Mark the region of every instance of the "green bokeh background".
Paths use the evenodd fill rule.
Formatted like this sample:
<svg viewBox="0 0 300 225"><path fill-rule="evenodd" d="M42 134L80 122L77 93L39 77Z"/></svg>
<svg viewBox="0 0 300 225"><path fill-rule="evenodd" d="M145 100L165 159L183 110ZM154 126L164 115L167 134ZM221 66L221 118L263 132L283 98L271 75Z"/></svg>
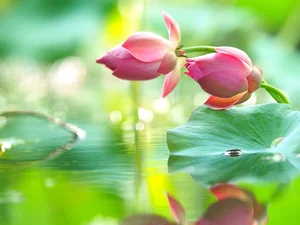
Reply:
<svg viewBox="0 0 300 225"><path fill-rule="evenodd" d="M161 101L160 96L164 76L145 82L136 83L120 80L111 75L111 71L101 65L95 63L95 59L103 53L123 41L133 32L142 30L156 32L167 39L167 32L160 10L164 10L174 17L180 26L182 34L182 42L185 46L202 45L229 46L237 47L247 52L255 64L262 68L264 79L284 92L290 100L294 108L300 109L299 87L300 81L300 4L298 0L188 0L184 1L174 0L159 1L155 0L62 0L0 0L0 110L25 110L36 111L57 117L80 127L87 132L87 138L72 149L53 160L32 166L0 164L0 225L54 224L107 225L117 224L120 219L136 213L157 213L171 218L163 192L169 188L166 179L168 151L166 143L166 129L181 125L186 122L193 110L202 104L208 96L193 80L183 74L178 87L165 99ZM300 217L296 212L300 207L296 203L300 198L297 180L270 205L269 224L283 224L283 217L285 223L298 225ZM27 132L53 146L57 145L46 123L42 126L21 118L16 122ZM258 90L246 104L256 104L274 102L264 90ZM13 157L20 158L28 153L30 158L40 156L33 150L27 153L19 146ZM257 194L266 200L268 195L267 187L258 183L255 190L261 190ZM7 138L7 134L5 125L2 129L2 138ZM186 206L191 210L198 210L190 206ZM5 159L5 152L0 158Z"/></svg>

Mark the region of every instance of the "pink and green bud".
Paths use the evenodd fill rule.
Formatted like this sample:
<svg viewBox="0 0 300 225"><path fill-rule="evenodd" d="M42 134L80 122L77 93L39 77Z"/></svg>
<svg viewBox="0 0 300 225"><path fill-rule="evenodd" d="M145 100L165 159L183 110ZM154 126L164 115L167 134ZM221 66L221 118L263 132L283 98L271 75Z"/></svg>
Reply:
<svg viewBox="0 0 300 225"><path fill-rule="evenodd" d="M162 11L163 16L169 33L169 40L166 39L156 34L149 32L138 32L133 34L124 42L100 56L96 61L98 63L103 64L112 71L113 75L121 79L130 80L148 80L153 79L162 74L166 75L162 96L165 97L175 88L179 80L181 67L183 66L176 54L176 50L179 45L180 39L180 30L176 21L166 13Z"/></svg>
<svg viewBox="0 0 300 225"><path fill-rule="evenodd" d="M259 88L262 81L262 73L259 67L253 65L251 60L245 52L236 48L230 47L215 47L216 52L201 56L187 59L186 67L189 71L185 73L199 83L203 90L211 95L205 103L208 107L215 109L224 109L243 102L249 99L252 93Z"/></svg>

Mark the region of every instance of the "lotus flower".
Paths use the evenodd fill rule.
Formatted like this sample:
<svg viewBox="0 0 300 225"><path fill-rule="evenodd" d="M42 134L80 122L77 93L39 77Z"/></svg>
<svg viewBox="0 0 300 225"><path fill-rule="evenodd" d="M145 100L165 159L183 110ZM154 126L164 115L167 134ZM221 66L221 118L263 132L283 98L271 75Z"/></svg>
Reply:
<svg viewBox="0 0 300 225"><path fill-rule="evenodd" d="M187 59L186 67L189 71L185 73L199 83L203 90L211 95L207 101L204 104L213 109L225 109L248 100L253 92L257 90L260 86L262 81L262 73L259 67L253 65L251 60L246 53L239 49L231 47L215 47L216 53L212 53L194 58Z"/></svg>
<svg viewBox="0 0 300 225"><path fill-rule="evenodd" d="M184 59L176 56L176 50L179 46L180 38L180 30L176 21L168 14L162 11L163 16L169 33L169 41L158 35L150 32L138 32L133 34L124 42L100 56L96 61L98 63L103 64L108 68L113 71L113 75L121 79L130 80L148 80L153 79L162 74L166 75L163 88L162 96L165 97L175 88L179 80L180 74L180 70L184 63Z"/></svg>

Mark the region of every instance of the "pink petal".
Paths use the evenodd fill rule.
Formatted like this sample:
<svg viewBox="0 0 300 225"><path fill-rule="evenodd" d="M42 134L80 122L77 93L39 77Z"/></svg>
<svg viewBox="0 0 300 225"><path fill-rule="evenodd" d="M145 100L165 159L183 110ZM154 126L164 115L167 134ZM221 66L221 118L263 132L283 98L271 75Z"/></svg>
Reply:
<svg viewBox="0 0 300 225"><path fill-rule="evenodd" d="M202 71L205 75L215 71L221 71L225 72L230 71L240 76L244 76L244 77L248 76L251 71L251 68L250 68L244 63L235 57L227 54L221 53L210 53L200 57L194 58L198 66Z"/></svg>
<svg viewBox="0 0 300 225"><path fill-rule="evenodd" d="M133 56L141 61L146 62L152 62L160 60L162 60L166 53L170 51L173 51L171 43L167 40L158 35L155 34L150 32L137 32L132 35L124 42L122 46L130 52Z"/></svg>
<svg viewBox="0 0 300 225"><path fill-rule="evenodd" d="M108 53L105 53L97 59L96 62L100 64L104 64L107 67L113 71L117 68L122 61L123 60L114 57Z"/></svg>
<svg viewBox="0 0 300 225"><path fill-rule="evenodd" d="M262 74L260 68L256 66L254 66L251 72L247 77L248 83L248 92L251 93L257 90L260 86L262 82Z"/></svg>
<svg viewBox="0 0 300 225"><path fill-rule="evenodd" d="M204 77L204 76L203 72L199 68L196 63L197 62L189 61L191 62L187 62L185 65L188 70L189 71L184 73L186 74L192 78L196 81L198 82L199 79L203 77Z"/></svg>
<svg viewBox="0 0 300 225"><path fill-rule="evenodd" d="M178 24L170 15L163 11L161 11L163 15L166 26L168 30L169 35L169 39L171 42L174 49L178 47L180 42L180 29Z"/></svg>
<svg viewBox="0 0 300 225"><path fill-rule="evenodd" d="M148 80L153 79L159 76L161 74L157 72L157 71L160 65L160 61L154 62L142 62L134 58L129 58L131 59L124 59L112 74L121 79L130 80Z"/></svg>
<svg viewBox="0 0 300 225"><path fill-rule="evenodd" d="M234 71L226 70L228 71L216 71L209 74L198 80L198 82L201 86L204 91L208 93L217 97L224 98L229 98L247 90L248 86L248 84L247 79Z"/></svg>
<svg viewBox="0 0 300 225"><path fill-rule="evenodd" d="M128 50L122 47L122 44L119 45L112 49L108 51L108 54L112 55L114 57L119 59L123 59L132 58L132 56Z"/></svg>
<svg viewBox="0 0 300 225"><path fill-rule="evenodd" d="M229 108L236 104L247 92L242 93L238 94L237 95L230 98L221 98L214 96L210 96L209 98L204 104L210 108L217 110L221 110L224 109Z"/></svg>
<svg viewBox="0 0 300 225"><path fill-rule="evenodd" d="M184 63L184 59L180 59L180 57L177 61L177 64L174 70L167 74L165 78L163 87L162 96L163 98L167 96L176 86L179 81L181 73L181 69Z"/></svg>
<svg viewBox="0 0 300 225"><path fill-rule="evenodd" d="M183 207L176 199L172 197L168 194L167 193L167 197L169 204L171 212L176 222L180 224L185 225L187 222L187 220L184 208Z"/></svg>
<svg viewBox="0 0 300 225"><path fill-rule="evenodd" d="M175 53L173 52L168 52L164 57L161 62L160 66L158 70L158 72L162 74L166 74L172 71L176 66L177 61L177 57Z"/></svg>
<svg viewBox="0 0 300 225"><path fill-rule="evenodd" d="M252 62L248 55L243 51L237 48L231 47L223 46L221 47L215 47L215 50L219 53L225 53L233 56L241 60L245 63L250 67L252 67Z"/></svg>
<svg viewBox="0 0 300 225"><path fill-rule="evenodd" d="M253 195L246 191L232 184L224 183L220 183L211 187L210 190L215 197L216 197L218 201L223 199L230 198L236 198L242 200L251 202L255 201L255 199Z"/></svg>
<svg viewBox="0 0 300 225"><path fill-rule="evenodd" d="M122 61L122 59L134 58L133 57L133 56L124 48L120 45L119 45L105 53L96 60L97 63L104 64L104 65L112 70L115 70L119 65Z"/></svg>
<svg viewBox="0 0 300 225"><path fill-rule="evenodd" d="M236 105L242 103L246 101L251 97L252 93L246 93L239 101L234 104Z"/></svg>

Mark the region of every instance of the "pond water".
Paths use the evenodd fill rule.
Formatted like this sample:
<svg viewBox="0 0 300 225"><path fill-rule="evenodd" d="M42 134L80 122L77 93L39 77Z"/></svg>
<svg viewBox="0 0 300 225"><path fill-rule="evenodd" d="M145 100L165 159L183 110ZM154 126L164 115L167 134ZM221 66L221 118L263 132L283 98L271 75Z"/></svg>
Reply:
<svg viewBox="0 0 300 225"><path fill-rule="evenodd" d="M1 219L0 224L118 224L118 221L135 212L150 209L149 198L146 189L148 176L167 173L166 164L168 153L163 130L156 130L154 136L147 129L138 132L139 138L139 144L135 144L135 134L133 130L123 131L117 126L104 124L84 125L79 125L86 133L86 137L67 149L64 145L74 138L72 132L57 124L42 117L25 113L23 114L9 114L5 116L5 122L0 132L2 143L6 144L7 148L3 150L0 160L0 178L1 182L0 201L0 211ZM73 129L77 132L82 130Z"/></svg>
<svg viewBox="0 0 300 225"><path fill-rule="evenodd" d="M107 124L101 122L92 124L85 122L77 123L78 128L62 122L39 114L9 112L2 114L1 118L3 122L0 132L2 147L0 162L0 213L1 217L0 224L6 225L15 224L64 224L109 225L121 223L127 225L154 225L169 224L177 220L172 217L167 195L172 196L184 208L187 218L190 222L197 221L201 224L211 224L202 222L204 217L216 220L224 210L230 217L230 223L226 223L226 218L222 218L217 224L253 224L255 220L264 224L283 224L284 220L292 221L288 224L298 224L298 216L296 212L300 207L298 203L300 180L296 178L293 182L237 182L237 186L221 188L217 195L209 188L217 184L209 185L194 178L184 172L168 173L169 152L166 140L167 127L158 128L149 123L139 122L139 126L131 127L118 124ZM246 222L247 216L243 210L244 205L249 200L253 204L250 208L253 218L250 222ZM241 151L237 149L232 149L224 152L224 157L229 157L234 160L241 155ZM229 195L230 202L222 201L218 197ZM213 177L217 174L207 173L207 177ZM78 136L74 135L77 131Z"/></svg>

